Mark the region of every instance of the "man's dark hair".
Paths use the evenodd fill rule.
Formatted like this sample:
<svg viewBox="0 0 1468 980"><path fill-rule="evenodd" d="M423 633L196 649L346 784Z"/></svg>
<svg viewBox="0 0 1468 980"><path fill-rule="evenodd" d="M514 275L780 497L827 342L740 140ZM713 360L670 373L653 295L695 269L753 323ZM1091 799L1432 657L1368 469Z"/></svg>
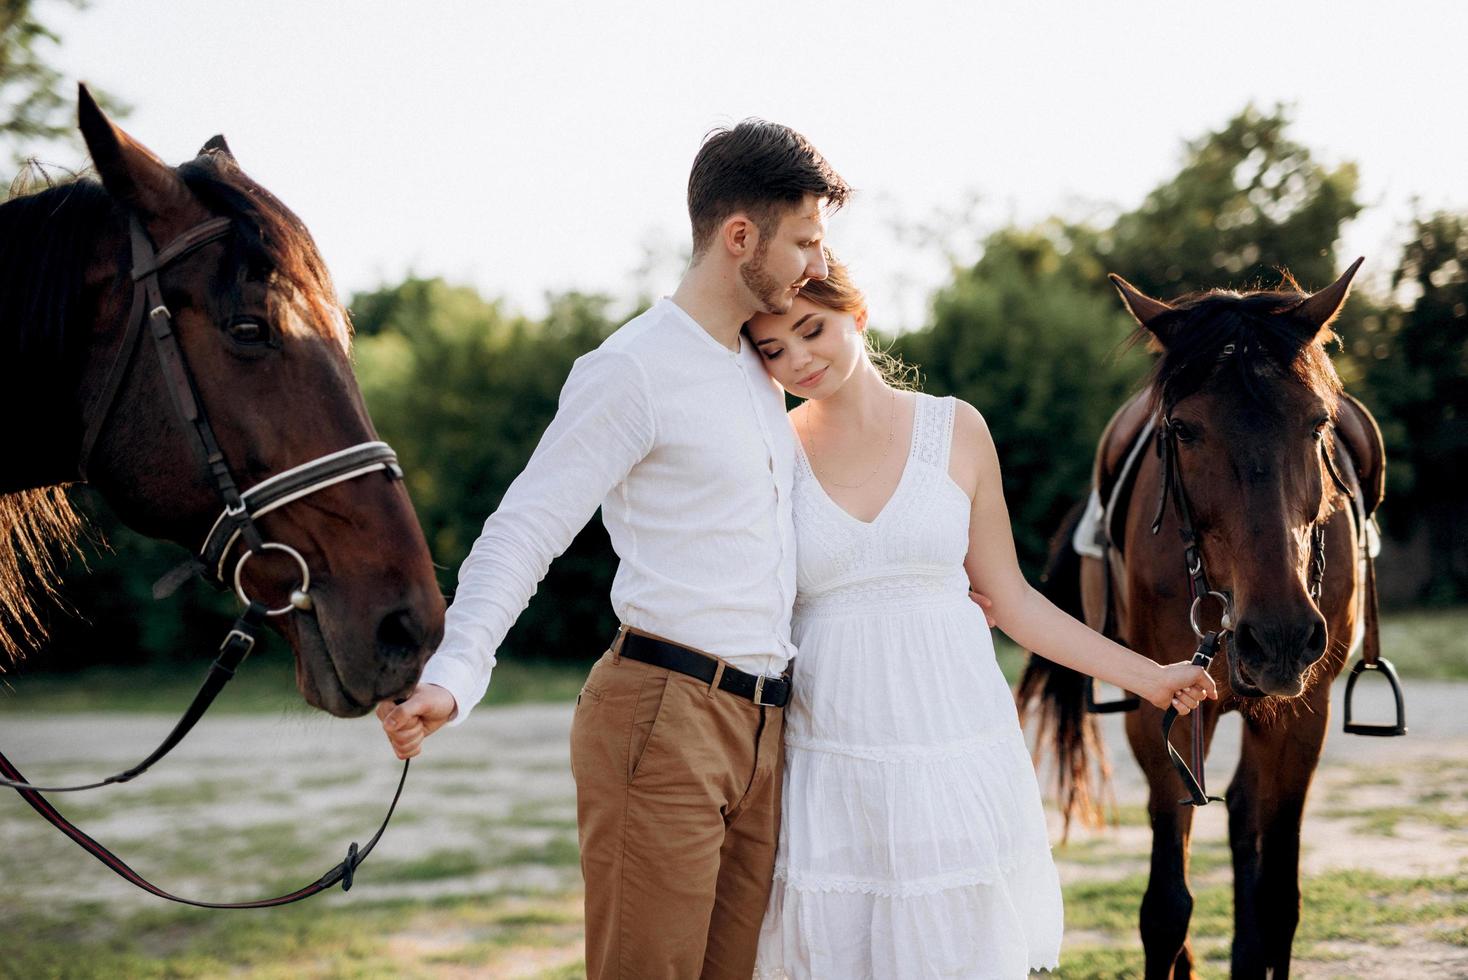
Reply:
<svg viewBox="0 0 1468 980"><path fill-rule="evenodd" d="M777 230L780 218L807 195L825 199L830 210L839 209L851 191L847 184L803 136L786 126L751 117L731 128L717 128L707 135L693 163L688 186L688 204L693 233L693 253L696 258L707 248L721 223L733 213L743 211L756 223L763 243Z"/></svg>

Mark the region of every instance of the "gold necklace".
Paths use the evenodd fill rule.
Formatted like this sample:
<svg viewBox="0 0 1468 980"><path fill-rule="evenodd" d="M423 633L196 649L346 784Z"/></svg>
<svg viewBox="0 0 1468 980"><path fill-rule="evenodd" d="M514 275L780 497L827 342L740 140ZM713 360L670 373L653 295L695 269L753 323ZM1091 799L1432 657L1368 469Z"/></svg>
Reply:
<svg viewBox="0 0 1468 980"><path fill-rule="evenodd" d="M889 433L887 442L881 457L872 471L861 482L853 484L841 483L834 480L829 481L833 486L848 489L858 489L862 487L874 477L888 458L895 434L895 415L897 400L897 391L892 389L891 411L889 422ZM815 460L818 456L816 445L809 426L808 420L803 412L802 423L810 449L810 456L813 470Z"/></svg>

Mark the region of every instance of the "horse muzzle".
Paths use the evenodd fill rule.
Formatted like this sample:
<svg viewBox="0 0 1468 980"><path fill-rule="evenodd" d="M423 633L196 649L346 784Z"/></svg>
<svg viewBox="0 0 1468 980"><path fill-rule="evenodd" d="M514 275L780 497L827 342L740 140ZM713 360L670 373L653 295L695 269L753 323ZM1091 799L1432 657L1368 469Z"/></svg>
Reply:
<svg viewBox="0 0 1468 980"><path fill-rule="evenodd" d="M1231 639L1228 660L1230 684L1235 694L1244 697L1296 697L1303 692L1311 666L1320 659L1326 649L1327 633L1323 618L1312 611L1311 615L1294 621L1269 621L1242 615Z"/></svg>

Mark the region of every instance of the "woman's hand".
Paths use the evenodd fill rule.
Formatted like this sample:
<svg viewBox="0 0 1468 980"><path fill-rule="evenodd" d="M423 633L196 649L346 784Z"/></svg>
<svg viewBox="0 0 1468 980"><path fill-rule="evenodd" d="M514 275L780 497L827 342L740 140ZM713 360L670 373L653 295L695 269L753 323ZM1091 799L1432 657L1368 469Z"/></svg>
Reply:
<svg viewBox="0 0 1468 980"><path fill-rule="evenodd" d="M1160 667L1157 683L1146 697L1149 702L1160 709L1175 707L1179 716L1187 715L1205 700L1218 698L1218 692L1214 680L1204 669L1189 662L1180 662Z"/></svg>
<svg viewBox="0 0 1468 980"><path fill-rule="evenodd" d="M445 688L429 683L418 684L412 695L400 704L384 701L377 705L376 714L398 758L404 760L420 754L422 740L440 728L456 714L457 704L452 694Z"/></svg>
<svg viewBox="0 0 1468 980"><path fill-rule="evenodd" d="M992 629L996 624L993 612L993 601L986 596L970 588L969 595L970 599L982 609L985 615L988 626Z"/></svg>

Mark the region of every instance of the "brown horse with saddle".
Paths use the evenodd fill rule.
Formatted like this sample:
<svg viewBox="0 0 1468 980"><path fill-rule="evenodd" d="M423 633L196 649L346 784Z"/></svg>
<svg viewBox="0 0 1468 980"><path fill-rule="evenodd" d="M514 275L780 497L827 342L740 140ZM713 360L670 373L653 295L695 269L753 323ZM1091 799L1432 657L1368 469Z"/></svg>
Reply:
<svg viewBox="0 0 1468 980"><path fill-rule="evenodd" d="M79 527L61 488L81 480L96 488L126 524L142 533L182 544L196 555L156 590L166 594L191 572L237 594L244 610L226 634L197 698L158 748L127 771L78 786L37 787L0 755L0 785L12 788L39 813L120 875L161 897L183 901L144 880L106 848L69 823L41 793L94 788L135 779L182 739L269 627L284 637L295 653L297 684L306 702L340 717L358 716L412 688L443 631L444 602L393 451L376 437L351 372L349 325L317 249L299 218L241 170L220 136L180 168L169 167L110 121L82 87L79 124L100 178L71 181L0 205L0 407L6 420L6 453L0 459L0 653L14 657L41 639L35 596L53 588L53 555ZM350 887L354 871L382 831L315 883L281 897L238 904L257 908L296 900L337 882Z"/></svg>
<svg viewBox="0 0 1468 980"><path fill-rule="evenodd" d="M1164 304L1113 276L1121 296L1159 356L1147 384L1109 422L1098 449L1091 500L1072 511L1056 540L1043 589L1052 600L1107 635L1164 664L1195 650L1194 661L1211 667L1221 694L1216 708L1204 705L1172 733L1174 717L1135 699L1096 704L1087 677L1032 656L1020 685L1020 703L1040 718L1041 737L1055 746L1065 819L1098 814L1091 771L1100 747L1093 712L1125 710L1127 738L1149 784L1148 808L1153 834L1150 877L1139 914L1148 979L1193 977L1187 859L1193 807L1212 801L1202 783L1203 762L1220 714L1235 710L1243 719L1242 755L1226 795L1234 867L1235 925L1232 976L1285 978L1300 910L1299 849L1304 802L1326 737L1330 690L1358 641L1365 646L1347 689L1346 731L1374 736L1405 733L1400 687L1377 642L1373 512L1383 497L1385 457L1379 429L1367 409L1345 392L1324 347L1360 260L1333 284L1309 296L1288 281L1278 290L1241 293L1214 291ZM1395 724L1363 725L1351 721L1350 693L1361 670L1383 672L1398 702Z"/></svg>

